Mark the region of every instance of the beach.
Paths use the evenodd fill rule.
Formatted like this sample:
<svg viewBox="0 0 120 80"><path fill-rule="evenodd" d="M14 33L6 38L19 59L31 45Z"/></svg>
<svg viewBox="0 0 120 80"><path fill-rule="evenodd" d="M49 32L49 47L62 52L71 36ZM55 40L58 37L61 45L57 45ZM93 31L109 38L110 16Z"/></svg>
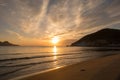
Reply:
<svg viewBox="0 0 120 80"><path fill-rule="evenodd" d="M19 77L19 80L115 80L120 80L120 54L116 54L118 55L112 55L104 57L94 59L87 61L85 61L72 65L57 69L42 73L30 76L29 76L22 78L21 76L21 79Z"/></svg>
<svg viewBox="0 0 120 80"><path fill-rule="evenodd" d="M0 80L120 80L120 0L0 0Z"/></svg>

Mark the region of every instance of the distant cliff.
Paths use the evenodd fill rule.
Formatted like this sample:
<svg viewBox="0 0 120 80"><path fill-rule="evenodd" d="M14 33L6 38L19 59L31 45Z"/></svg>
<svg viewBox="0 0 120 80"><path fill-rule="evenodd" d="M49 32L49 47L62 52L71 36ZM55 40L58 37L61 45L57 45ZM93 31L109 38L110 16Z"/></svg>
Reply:
<svg viewBox="0 0 120 80"><path fill-rule="evenodd" d="M0 42L0 46L18 46L20 45L13 44L7 41L3 41L5 42Z"/></svg>
<svg viewBox="0 0 120 80"><path fill-rule="evenodd" d="M116 29L104 28L106 29L103 29L94 33L90 34L86 36L71 44L71 46L87 46L91 47L89 46L94 47L120 47L120 30Z"/></svg>

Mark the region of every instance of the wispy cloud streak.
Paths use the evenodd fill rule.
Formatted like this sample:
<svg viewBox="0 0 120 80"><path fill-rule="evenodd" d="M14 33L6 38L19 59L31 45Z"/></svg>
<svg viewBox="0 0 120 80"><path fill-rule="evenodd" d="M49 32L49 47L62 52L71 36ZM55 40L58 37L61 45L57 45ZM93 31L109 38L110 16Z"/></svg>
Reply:
<svg viewBox="0 0 120 80"><path fill-rule="evenodd" d="M116 28L120 28L120 0L0 0L0 24L1 30L3 30L1 35L4 35L4 31L7 29L9 32L12 31L14 31L10 33L14 33L19 39L21 34L23 40L25 38L31 39L35 39L35 40L39 39L44 40L49 39L54 36L56 35L61 37L61 39L67 40L67 39L71 40L72 39L78 39L83 36L90 33L106 27Z"/></svg>

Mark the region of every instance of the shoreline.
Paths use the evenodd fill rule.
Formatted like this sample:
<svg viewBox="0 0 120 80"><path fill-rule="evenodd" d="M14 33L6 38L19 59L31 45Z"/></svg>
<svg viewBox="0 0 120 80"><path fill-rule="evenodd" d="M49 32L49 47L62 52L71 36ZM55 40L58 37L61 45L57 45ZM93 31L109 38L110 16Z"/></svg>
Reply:
<svg viewBox="0 0 120 80"><path fill-rule="evenodd" d="M40 74L45 73L56 70L62 68L63 68L67 65L63 66L62 66L50 69L42 71L29 74L22 76L16 77L9 80L19 80L29 77Z"/></svg>
<svg viewBox="0 0 120 80"><path fill-rule="evenodd" d="M41 72L34 74L32 74L28 76L21 77L14 79L10 79L13 80L119 80L120 78L120 63L119 65L120 58L120 54L116 54L118 55L112 55L104 57L93 59L86 61L85 61L75 64L68 66L66 66L54 69L49 69L51 70Z"/></svg>

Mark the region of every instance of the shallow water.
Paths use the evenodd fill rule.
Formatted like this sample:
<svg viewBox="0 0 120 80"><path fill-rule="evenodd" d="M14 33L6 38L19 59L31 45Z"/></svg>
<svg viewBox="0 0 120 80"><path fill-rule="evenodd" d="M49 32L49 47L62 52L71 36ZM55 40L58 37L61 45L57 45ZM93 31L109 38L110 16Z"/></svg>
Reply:
<svg viewBox="0 0 120 80"><path fill-rule="evenodd" d="M21 76L30 74L31 73L40 72L42 71L51 69L59 67L73 64L87 60L96 58L101 57L108 56L114 54L119 54L120 52L120 48L112 47L54 47L29 47L16 46L12 47L0 47L0 80L9 80L9 79Z"/></svg>

